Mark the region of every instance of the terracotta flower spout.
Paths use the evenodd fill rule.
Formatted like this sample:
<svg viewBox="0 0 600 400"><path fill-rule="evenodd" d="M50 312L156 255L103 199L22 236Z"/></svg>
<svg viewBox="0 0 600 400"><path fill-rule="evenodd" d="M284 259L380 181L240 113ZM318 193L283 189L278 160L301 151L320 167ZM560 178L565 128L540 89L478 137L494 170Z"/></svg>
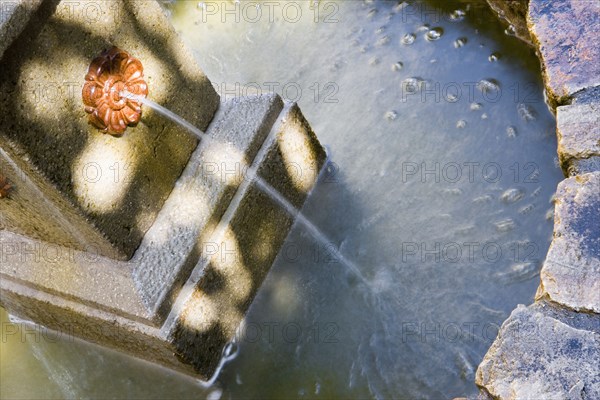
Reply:
<svg viewBox="0 0 600 400"><path fill-rule="evenodd" d="M119 48L113 47L103 52L91 62L82 91L83 100L88 117L90 123L105 133L115 136L121 136L128 126L135 126L139 121L142 115L141 104L136 101L122 96L123 91L146 97L148 93L148 88L143 76L143 67L140 61Z"/></svg>

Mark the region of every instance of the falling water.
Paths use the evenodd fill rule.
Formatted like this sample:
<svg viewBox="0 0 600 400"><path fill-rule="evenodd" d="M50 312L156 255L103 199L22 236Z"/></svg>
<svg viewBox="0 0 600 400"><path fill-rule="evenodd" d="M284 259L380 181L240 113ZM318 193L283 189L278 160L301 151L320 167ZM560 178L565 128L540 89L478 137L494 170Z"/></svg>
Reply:
<svg viewBox="0 0 600 400"><path fill-rule="evenodd" d="M251 181L254 180L261 191L283 207L287 212L304 226L314 238L321 244L326 245L331 242L322 231L309 220L295 207L287 200L280 193L257 174L257 168L252 166L244 165L248 170L248 175ZM142 96L137 95L124 91L119 94L124 97L146 105L171 120L187 129L200 139L212 142L216 142L214 139L208 136L202 131L181 117L165 107ZM370 288L370 284L364 277L355 263L348 259L336 248L328 249L332 255L359 278L366 286Z"/></svg>

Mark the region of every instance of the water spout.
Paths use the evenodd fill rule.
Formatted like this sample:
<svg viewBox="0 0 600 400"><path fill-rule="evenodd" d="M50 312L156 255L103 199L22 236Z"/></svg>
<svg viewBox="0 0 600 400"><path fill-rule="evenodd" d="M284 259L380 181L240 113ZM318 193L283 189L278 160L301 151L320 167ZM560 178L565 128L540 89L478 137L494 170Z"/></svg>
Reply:
<svg viewBox="0 0 600 400"><path fill-rule="evenodd" d="M208 139L204 132L197 128L193 125L173 112L157 103L150 100L143 96L141 96L125 91L121 91L120 95L128 99L133 100L139 103L144 104L156 111L160 114L178 124L182 126L188 130L200 139Z"/></svg>

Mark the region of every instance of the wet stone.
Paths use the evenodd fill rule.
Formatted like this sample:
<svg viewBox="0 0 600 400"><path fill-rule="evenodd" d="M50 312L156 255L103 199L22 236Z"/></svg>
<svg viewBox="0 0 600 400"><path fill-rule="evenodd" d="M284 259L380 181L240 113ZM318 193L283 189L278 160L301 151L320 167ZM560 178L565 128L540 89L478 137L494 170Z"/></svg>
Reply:
<svg viewBox="0 0 600 400"><path fill-rule="evenodd" d="M507 399L593 399L600 398L600 378L597 361L600 357L600 318L596 315L575 312L553 307L542 302L526 307L520 304L503 324L498 335L477 371L475 382L494 398Z"/></svg>
<svg viewBox="0 0 600 400"><path fill-rule="evenodd" d="M600 156L600 103L594 103L590 104L580 104L558 107L557 110L557 123L558 151L559 157L563 170L567 172L573 162L583 159L587 159Z"/></svg>
<svg viewBox="0 0 600 400"><path fill-rule="evenodd" d="M547 256L540 274L541 280L540 286L536 295L536 299L546 299L578 311L588 311L600 313L600 172L594 172L566 179L559 184L556 195L554 237Z"/></svg>
<svg viewBox="0 0 600 400"><path fill-rule="evenodd" d="M568 168L567 175L572 176L580 175L591 172L600 171L600 156L594 156L589 158L583 159L573 160L570 164Z"/></svg>
<svg viewBox="0 0 600 400"><path fill-rule="evenodd" d="M553 1L539 0L530 0L528 22L530 31L540 53L542 61L547 88L552 102L556 104L563 104L576 93L588 87L600 85L600 43L597 39L598 31L600 24L600 2L594 1L568 0Z"/></svg>
<svg viewBox="0 0 600 400"><path fill-rule="evenodd" d="M507 21L510 25L514 27L514 31L516 36L527 43L531 45L531 37L527 27L527 22L526 20L528 8L528 0L513 0L509 1L503 0L486 0L490 6L499 16Z"/></svg>

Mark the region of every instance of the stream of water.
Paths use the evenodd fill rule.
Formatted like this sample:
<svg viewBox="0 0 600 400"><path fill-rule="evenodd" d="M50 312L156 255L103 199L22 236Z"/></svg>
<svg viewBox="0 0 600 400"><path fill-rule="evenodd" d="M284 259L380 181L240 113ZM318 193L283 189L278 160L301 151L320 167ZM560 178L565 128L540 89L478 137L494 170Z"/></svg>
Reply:
<svg viewBox="0 0 600 400"><path fill-rule="evenodd" d="M497 19L482 1L319 1L284 2L214 2L178 1L167 4L170 19L222 96L243 95L247 90L274 90L290 101L297 101L320 140L329 148L330 163L302 210L287 210L299 217L240 329L235 353L210 388L185 377L111 351L75 341L9 335L0 344L0 395L4 398L114 397L119 398L423 398L444 399L475 394L474 373L502 323L518 303L531 304L552 232L552 195L562 175L556 164L555 120L545 104L539 64L533 50L511 35L511 29ZM12 326L1 311L2 326Z"/></svg>

